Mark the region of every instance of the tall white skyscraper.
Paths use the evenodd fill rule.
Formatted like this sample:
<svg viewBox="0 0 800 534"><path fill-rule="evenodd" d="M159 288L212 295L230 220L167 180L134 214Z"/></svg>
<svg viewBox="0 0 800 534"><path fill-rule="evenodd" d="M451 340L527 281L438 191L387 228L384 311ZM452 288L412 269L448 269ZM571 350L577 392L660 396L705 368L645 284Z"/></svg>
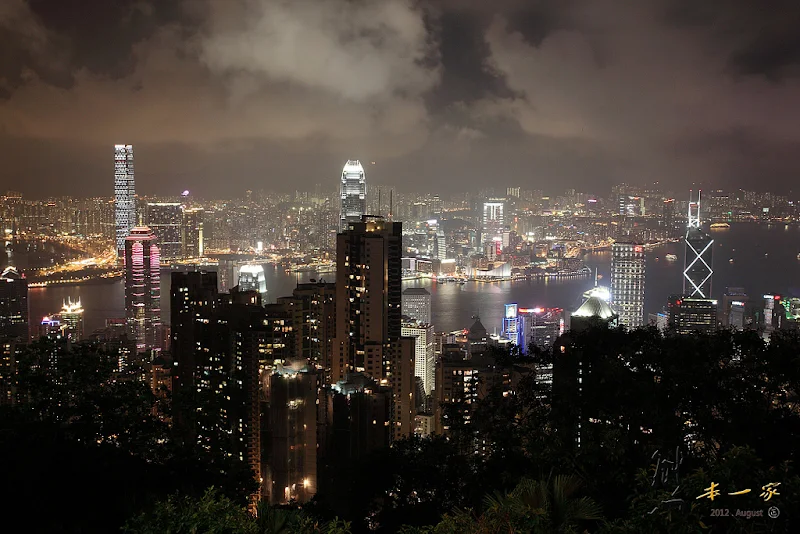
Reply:
<svg viewBox="0 0 800 534"><path fill-rule="evenodd" d="M339 231L342 232L346 231L349 223L356 222L361 222L361 217L366 214L366 187L365 172L359 160L348 160L343 169L341 177L340 196L341 202Z"/></svg>
<svg viewBox="0 0 800 534"><path fill-rule="evenodd" d="M125 238L130 234L130 230L137 225L135 203L134 164L132 145L126 145L116 144L115 149L115 212L116 234L116 245L118 256L123 257Z"/></svg>
<svg viewBox="0 0 800 534"><path fill-rule="evenodd" d="M401 335L415 338L415 352L414 375L422 380L425 395L430 395L435 386L435 364L436 360L434 342L434 329L432 325L414 322L410 323L403 323L401 329Z"/></svg>
<svg viewBox="0 0 800 534"><path fill-rule="evenodd" d="M643 246L639 244L618 242L612 245L611 278L611 299L612 309L619 315L618 323L632 329L643 325L644 317L645 275L645 255Z"/></svg>

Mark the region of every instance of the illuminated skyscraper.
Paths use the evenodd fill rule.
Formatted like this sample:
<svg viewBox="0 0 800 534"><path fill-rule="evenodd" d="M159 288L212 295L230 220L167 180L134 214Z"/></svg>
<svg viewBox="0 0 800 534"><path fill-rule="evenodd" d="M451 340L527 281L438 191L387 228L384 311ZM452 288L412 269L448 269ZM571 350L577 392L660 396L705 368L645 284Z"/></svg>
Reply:
<svg viewBox="0 0 800 534"><path fill-rule="evenodd" d="M182 225L183 213L182 204L175 202L157 202L155 203L148 203L145 219L145 223L152 229L158 240L159 247L162 255L162 259L174 259L181 258L183 249L182 238Z"/></svg>
<svg viewBox="0 0 800 534"><path fill-rule="evenodd" d="M524 318L518 312L518 305L515 303L505 305L505 312L503 320L502 333L524 352L525 348L524 323Z"/></svg>
<svg viewBox="0 0 800 534"><path fill-rule="evenodd" d="M645 253L642 245L631 243L617 242L612 245L611 280L611 302L612 308L619 317L617 322L630 328L636 328L643 325L644 317L645 273Z"/></svg>
<svg viewBox="0 0 800 534"><path fill-rule="evenodd" d="M366 214L366 187L365 172L359 160L348 160L343 169L341 177L340 196L341 203L339 232L345 232L350 223L357 223L361 221L361 217Z"/></svg>
<svg viewBox="0 0 800 534"><path fill-rule="evenodd" d="M483 246L497 242L501 242L504 226L504 202L500 200L491 200L483 203L482 215L481 242Z"/></svg>
<svg viewBox="0 0 800 534"><path fill-rule="evenodd" d="M263 302L266 297L267 290L264 270L262 265L253 264L244 265L239 269L238 282L239 291L255 291L259 293Z"/></svg>
<svg viewBox="0 0 800 534"><path fill-rule="evenodd" d="M129 235L132 228L137 225L135 202L134 163L132 145L115 145L115 184L114 188L115 198L116 247L119 256L124 255L124 240Z"/></svg>
<svg viewBox="0 0 800 534"><path fill-rule="evenodd" d="M80 341L83 337L84 333L84 324L83 317L84 311L81 304L80 299L73 302L69 297L63 304L60 314L61 322L61 326L64 332L64 335L74 342Z"/></svg>
<svg viewBox="0 0 800 534"><path fill-rule="evenodd" d="M415 359L414 372L415 376L421 379L425 394L429 396L434 388L435 370L434 330L432 325L415 322L402 323L401 335L415 338Z"/></svg>
<svg viewBox="0 0 800 534"><path fill-rule="evenodd" d="M683 286L683 296L695 298L710 298L713 269L713 239L701 229L700 208L700 192L698 192L697 202L690 200L688 214L688 223L685 238L685 264Z"/></svg>
<svg viewBox="0 0 800 534"><path fill-rule="evenodd" d="M160 350L159 336L161 323L160 308L160 251L155 236L149 227L135 227L125 239L125 302L126 316L130 339L135 342L137 353L153 349Z"/></svg>

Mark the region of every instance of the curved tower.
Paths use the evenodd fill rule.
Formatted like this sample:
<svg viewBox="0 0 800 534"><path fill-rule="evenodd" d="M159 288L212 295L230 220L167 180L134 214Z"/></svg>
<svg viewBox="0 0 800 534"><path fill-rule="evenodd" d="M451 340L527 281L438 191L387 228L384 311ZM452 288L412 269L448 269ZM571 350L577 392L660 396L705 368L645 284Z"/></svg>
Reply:
<svg viewBox="0 0 800 534"><path fill-rule="evenodd" d="M365 172L359 160L348 160L343 169L341 177L340 194L341 207L340 210L340 220L339 231L344 232L348 229L348 225L353 222L361 222L361 217L366 214L366 189Z"/></svg>
<svg viewBox="0 0 800 534"><path fill-rule="evenodd" d="M149 227L134 227L124 241L125 281L125 303L127 324L131 340L135 342L137 352L160 350L159 336L161 325L160 296L160 251L155 236Z"/></svg>

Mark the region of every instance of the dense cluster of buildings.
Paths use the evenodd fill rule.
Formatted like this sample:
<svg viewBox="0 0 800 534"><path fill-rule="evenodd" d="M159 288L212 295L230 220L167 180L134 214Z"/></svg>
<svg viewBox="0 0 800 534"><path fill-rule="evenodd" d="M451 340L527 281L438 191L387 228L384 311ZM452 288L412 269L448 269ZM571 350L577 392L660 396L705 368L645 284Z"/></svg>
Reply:
<svg viewBox="0 0 800 534"><path fill-rule="evenodd" d="M770 295L757 302L733 287L727 291L720 307L711 298L713 239L701 229L700 196L683 203L660 191L618 186L609 199L570 191L558 198L516 188L447 200L432 195L408 197L366 186L366 172L360 161L348 160L342 171L338 201L318 191L289 198L257 198L250 192L239 202L198 203L186 192L177 199L144 199L135 195L132 145L115 146L115 200L51 201L43 207L12 194L4 197L0 217L10 236L39 232L103 235L115 245L124 274L126 318L107 322L105 329L85 335L81 301L65 301L62 310L33 323L28 314L26 278L12 267L0 274L0 403L14 403L15 358L20 346L41 335L65 343L98 343L119 355L119 368L139 367L157 395L168 389L178 394L171 421L177 438L247 463L259 484L258 496L275 503L307 500L317 492L324 470L334 463L354 459L413 434L447 433L457 419L468 424L474 404L493 387L512 393L524 376L534 372L540 382L553 386L557 367L499 363L490 347L518 346L521 351L550 351L565 333L598 321L635 328L644 325L645 253L647 243L682 235L686 253L683 292L670 298L663 313L648 318L648 322L683 333L712 331L720 323L731 327L766 326L768 332L800 317L800 300ZM467 330L440 334L433 325L430 293L421 287L402 290L402 278L419 271L443 278L467 272L474 278L506 278L540 263L561 271L576 268L574 251L609 244L612 258L610 288L594 285L578 309L506 307L500 335L489 334L478 316ZM263 267L256 261L260 253L282 252L335 260L335 282L298 283L291 295L279 295L269 304ZM708 196L712 220L753 217L753 205L770 203L759 215L793 212L793 204L779 197L727 196L717 191ZM214 253L247 252L253 261L185 262ZM171 274L170 295L161 295L162 271ZM169 299L169 325L162 323L162 306ZM164 266L183 262L182 268L165 271Z"/></svg>

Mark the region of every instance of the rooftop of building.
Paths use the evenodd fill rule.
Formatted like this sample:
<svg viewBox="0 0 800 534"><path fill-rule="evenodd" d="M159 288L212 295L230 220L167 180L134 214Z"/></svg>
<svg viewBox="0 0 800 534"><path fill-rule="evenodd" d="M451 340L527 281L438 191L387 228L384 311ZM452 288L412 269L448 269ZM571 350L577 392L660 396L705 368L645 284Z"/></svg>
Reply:
<svg viewBox="0 0 800 534"><path fill-rule="evenodd" d="M479 317L475 315L475 321L469 329L468 332L467 337L469 341L478 341L487 338L487 331L485 327L481 322Z"/></svg>
<svg viewBox="0 0 800 534"><path fill-rule="evenodd" d="M4 269L0 275L0 279L11 280L18 280L24 278L15 267L9 266Z"/></svg>
<svg viewBox="0 0 800 534"><path fill-rule="evenodd" d="M418 295L431 296L430 292L426 289L421 287L409 287L403 291L403 295Z"/></svg>
<svg viewBox="0 0 800 534"><path fill-rule="evenodd" d="M602 299L596 296L591 296L572 314L575 317L598 317L602 319L610 319L615 315L608 303Z"/></svg>

